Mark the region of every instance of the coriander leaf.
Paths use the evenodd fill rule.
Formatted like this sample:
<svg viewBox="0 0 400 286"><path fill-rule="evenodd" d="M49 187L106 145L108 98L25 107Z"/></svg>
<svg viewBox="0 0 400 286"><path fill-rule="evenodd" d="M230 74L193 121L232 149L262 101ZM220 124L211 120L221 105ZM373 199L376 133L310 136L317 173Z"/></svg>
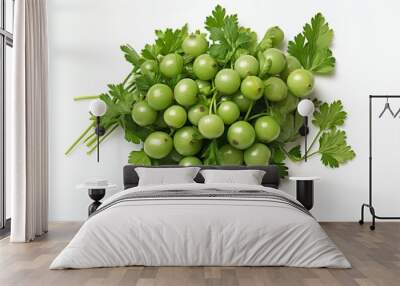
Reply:
<svg viewBox="0 0 400 286"><path fill-rule="evenodd" d="M151 160L144 151L132 151L129 155L128 159L128 163L135 165L151 166Z"/></svg>
<svg viewBox="0 0 400 286"><path fill-rule="evenodd" d="M107 106L107 110L105 114L101 117L100 122L101 120L101 125L106 128L117 122L120 111L118 106L117 106L109 95L105 93L100 95L100 99L105 102Z"/></svg>
<svg viewBox="0 0 400 286"><path fill-rule="evenodd" d="M243 55L247 55L252 53L248 50L243 48L239 48L239 50L238 48L234 54L233 59L232 57L231 61L234 62Z"/></svg>
<svg viewBox="0 0 400 286"><path fill-rule="evenodd" d="M278 163L282 163L286 158L285 152L283 150L283 145L276 142L274 142L268 145L268 146L271 151L271 163L275 164Z"/></svg>
<svg viewBox="0 0 400 286"><path fill-rule="evenodd" d="M288 53L298 59L304 68L309 68L308 63L307 65L309 54L308 49L306 45L305 38L302 34L298 34L294 39L293 41L289 41L288 46Z"/></svg>
<svg viewBox="0 0 400 286"><path fill-rule="evenodd" d="M288 153L289 158L294 161L298 161L302 158L301 149L300 145L297 145L293 147Z"/></svg>
<svg viewBox="0 0 400 286"><path fill-rule="evenodd" d="M100 95L100 99L104 101L107 106L107 110L104 116L101 117L101 124L106 128L112 124L118 121L118 118L122 115L126 114L130 114L132 106L135 101L135 92L130 92L124 88L122 84L116 85L108 85L109 89L108 93Z"/></svg>
<svg viewBox="0 0 400 286"><path fill-rule="evenodd" d="M140 68L140 65L143 61L138 53L136 52L134 48L133 48L128 44L120 46L121 51L125 53L124 54L125 59L133 65L135 71Z"/></svg>
<svg viewBox="0 0 400 286"><path fill-rule="evenodd" d="M140 138L128 128L126 128L124 129L125 135L124 137L126 141L131 142L135 144L139 144L140 142Z"/></svg>
<svg viewBox="0 0 400 286"><path fill-rule="evenodd" d="M294 96L289 93L287 97L283 100L272 104L271 107L271 109L278 111L282 114L287 114L296 111L299 100L300 99Z"/></svg>
<svg viewBox="0 0 400 286"><path fill-rule="evenodd" d="M152 159L153 165L175 165L184 157L178 153L174 150L173 150L165 157L161 159L157 160Z"/></svg>
<svg viewBox="0 0 400 286"><path fill-rule="evenodd" d="M249 29L239 27L236 15L227 15L224 9L219 6L217 6L213 12L213 15L208 17L206 21L206 28L210 33L210 38L213 42L209 50L210 55L214 57L220 64L224 65L231 61L239 49L253 50L255 46L256 38L256 34Z"/></svg>
<svg viewBox="0 0 400 286"><path fill-rule="evenodd" d="M327 74L331 73L334 69L335 65L335 59L332 54L332 51L329 49L321 49L317 51L316 51L314 59L311 67L310 70L318 74Z"/></svg>
<svg viewBox="0 0 400 286"><path fill-rule="evenodd" d="M184 56L183 54L183 58L184 64L185 66L191 63L196 58L190 55L185 54Z"/></svg>
<svg viewBox="0 0 400 286"><path fill-rule="evenodd" d="M252 31L250 28L240 27L239 30L239 35L238 44L239 44L244 47L249 52L246 54L254 54L256 53L258 37L256 32ZM243 37L243 35L246 35L246 37Z"/></svg>
<svg viewBox="0 0 400 286"><path fill-rule="evenodd" d="M226 56L228 53L230 48L227 44L223 44L219 43L220 44L212 44L209 49L209 54L221 62L224 63Z"/></svg>
<svg viewBox="0 0 400 286"><path fill-rule="evenodd" d="M124 130L125 136L124 136L126 141L131 142L135 144L139 144L141 140L141 139L135 132L137 129L135 125L136 125L133 121L131 116L129 115L124 115L119 118L119 122L121 126Z"/></svg>
<svg viewBox="0 0 400 286"><path fill-rule="evenodd" d="M130 114L125 114L119 118L119 122L120 124L124 129L125 133L125 137L127 137L131 140L126 140L134 143L138 144L146 139L148 135L154 131L152 128L148 127L142 127L136 124L133 120Z"/></svg>
<svg viewBox="0 0 400 286"><path fill-rule="evenodd" d="M277 141L284 143L291 142L295 141L300 136L299 134L299 130L303 124L303 117L301 117L297 112L294 112L287 114L284 121L280 123L281 129L280 135L277 139Z"/></svg>
<svg viewBox="0 0 400 286"><path fill-rule="evenodd" d="M144 48L143 50L142 48L141 54L143 58L151 60L157 60L159 55L160 55L160 50L158 46L154 44L153 45L147 44L146 44Z"/></svg>
<svg viewBox="0 0 400 286"><path fill-rule="evenodd" d="M333 129L323 134L319 141L320 146L318 151L321 155L321 160L323 164L332 168L336 168L350 160L352 160L355 156L355 152L347 145L345 132L339 130Z"/></svg>
<svg viewBox="0 0 400 286"><path fill-rule="evenodd" d="M233 44L236 41L240 39L238 39L239 33L239 28L238 23L234 21L231 19L227 19L223 28L224 35L226 39L229 44ZM245 40L241 38L239 43L241 43Z"/></svg>
<svg viewBox="0 0 400 286"><path fill-rule="evenodd" d="M207 17L206 16L205 27L209 32L212 28L220 28L224 26L225 22L226 19L230 18L236 23L238 22L237 15L229 15L231 16L226 15L226 11L225 8L224 8L219 5L217 5L212 12L212 15Z"/></svg>
<svg viewBox="0 0 400 286"><path fill-rule="evenodd" d="M286 177L287 175L288 177L288 168L285 164L284 162L279 162L281 163L274 163L274 164L278 169L279 175L281 179L282 177L282 179Z"/></svg>
<svg viewBox="0 0 400 286"><path fill-rule="evenodd" d="M335 66L335 59L332 54L332 52L329 48L332 42L333 36L333 30L329 28L329 26L322 14L318 12L311 20L311 24L306 24L303 28L303 32L296 36L293 41L289 41L288 46L288 52L299 60L303 67L315 73L324 74L332 72Z"/></svg>
<svg viewBox="0 0 400 286"><path fill-rule="evenodd" d="M168 53L180 52L182 43L187 36L188 34L188 27L186 23L181 29L179 29L173 30L169 28L163 31L159 30L155 31L157 37L156 42L157 49L160 51L160 54L165 55L170 54Z"/></svg>
<svg viewBox="0 0 400 286"><path fill-rule="evenodd" d="M167 158L170 158L172 161L177 162L181 161L182 158L184 158L184 156L180 154L174 149L167 155Z"/></svg>
<svg viewBox="0 0 400 286"><path fill-rule="evenodd" d="M212 140L207 147L203 153L201 157L203 158L204 165L217 165L219 164L218 155L218 151L217 142L216 140Z"/></svg>
<svg viewBox="0 0 400 286"><path fill-rule="evenodd" d="M155 84L160 82L160 76L157 72L157 74L147 74L139 75L135 78L136 86L137 90L143 95L147 93L148 89Z"/></svg>
<svg viewBox="0 0 400 286"><path fill-rule="evenodd" d="M126 114L130 114L133 103L135 101L135 97L133 92L129 92L128 90L124 88L122 84L114 85L110 84L112 85L108 85L109 89L109 93L114 100L119 109L120 113Z"/></svg>
<svg viewBox="0 0 400 286"><path fill-rule="evenodd" d="M182 73L172 78L168 79L165 80L165 84L166 84L172 88L170 89L174 89L174 88L180 80L186 77L186 74Z"/></svg>
<svg viewBox="0 0 400 286"><path fill-rule="evenodd" d="M115 106L120 114L130 114L132 109L132 106L135 100L135 96L134 92L131 92L124 88L122 84L119 84L115 85L112 84L108 85L109 91L109 93L113 99Z"/></svg>
<svg viewBox="0 0 400 286"><path fill-rule="evenodd" d="M343 125L345 120L348 114L343 110L343 106L341 101L335 101L330 104L324 103L319 106L319 110L317 110L314 114L313 124L318 127L322 130L332 129Z"/></svg>

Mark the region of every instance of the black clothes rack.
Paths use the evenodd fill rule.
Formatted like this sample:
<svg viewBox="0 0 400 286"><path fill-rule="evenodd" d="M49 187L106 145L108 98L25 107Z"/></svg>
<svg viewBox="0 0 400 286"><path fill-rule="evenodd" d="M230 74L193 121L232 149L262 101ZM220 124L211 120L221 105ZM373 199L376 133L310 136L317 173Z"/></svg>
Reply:
<svg viewBox="0 0 400 286"><path fill-rule="evenodd" d="M390 220L395 220L400 219L400 217L388 217L380 216L376 215L375 208L373 207L372 192L372 155L372 105L373 99L383 99L396 98L400 98L400 95L370 95L369 98L369 200L368 204L364 202L361 207L361 219L359 220L359 224L363 225L364 221L364 209L365 207L369 208L372 218L372 223L370 226L370 230L375 230L375 219Z"/></svg>

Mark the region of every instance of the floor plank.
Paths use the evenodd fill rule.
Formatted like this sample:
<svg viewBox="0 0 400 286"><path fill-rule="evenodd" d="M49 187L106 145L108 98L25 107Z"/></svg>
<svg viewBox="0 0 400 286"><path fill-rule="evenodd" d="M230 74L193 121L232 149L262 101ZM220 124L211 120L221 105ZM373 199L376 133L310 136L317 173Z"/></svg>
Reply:
<svg viewBox="0 0 400 286"><path fill-rule="evenodd" d="M65 270L51 271L47 269L51 262L78 230L81 223L52 223L48 234L28 244L10 244L7 238L0 241L0 286L48 285L67 286L79 285L90 286L110 285L159 286L244 286L291 285L317 286L321 285L372 286L389 286L400 285L400 222L386 222L378 224L376 231L370 231L367 225L361 226L356 223L325 223L321 224L331 238L345 254L352 264L353 268L348 270L338 269L314 269L278 267L128 267L76 270Z"/></svg>

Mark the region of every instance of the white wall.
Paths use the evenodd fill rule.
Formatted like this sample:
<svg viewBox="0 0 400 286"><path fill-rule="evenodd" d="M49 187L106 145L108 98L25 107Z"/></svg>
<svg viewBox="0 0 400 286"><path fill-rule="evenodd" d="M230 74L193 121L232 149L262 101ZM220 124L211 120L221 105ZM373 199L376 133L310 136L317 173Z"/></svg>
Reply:
<svg viewBox="0 0 400 286"><path fill-rule="evenodd" d="M325 15L335 33L333 50L337 60L337 68L334 76L317 78L315 95L321 99L329 101L341 98L349 114L346 127L348 139L357 153L357 158L348 165L334 170L323 167L317 158L303 165L290 164L292 175L317 175L323 179L316 184L316 200L313 212L319 220L355 221L359 218L360 204L367 199L368 171L368 93L400 93L399 79L400 45L398 30L400 19L397 14L400 7L399 1L322 1L291 1L287 0L275 1L250 0L246 1L182 1L84 0L53 0L48 2L49 16L50 62L50 220L83 220L86 216L86 209L89 202L85 191L76 190L75 185L91 177L105 177L121 186L122 182L122 166L127 162L127 154L134 146L126 143L118 133L101 148L101 164L96 163L95 156L87 157L81 149L67 158L63 153L68 145L88 124L87 102L77 103L72 100L73 96L97 94L106 89L106 84L120 81L129 69L119 50L119 44L128 43L139 49L146 43L154 40L153 31L160 28L177 27L187 22L193 30L202 27L205 18L216 4L220 2L230 12L238 13L242 25L251 27L261 35L269 26L278 25L282 27L288 40L302 30L302 25L320 10ZM382 167L377 168L375 197L379 215L392 215L399 211L400 191L392 187L398 182L395 161L400 159L398 144L400 139L395 139L390 146L384 144L399 133L398 121L386 119L378 122L381 142L376 150ZM295 184L286 181L281 188L293 193ZM379 109L383 106L383 102L378 104Z"/></svg>

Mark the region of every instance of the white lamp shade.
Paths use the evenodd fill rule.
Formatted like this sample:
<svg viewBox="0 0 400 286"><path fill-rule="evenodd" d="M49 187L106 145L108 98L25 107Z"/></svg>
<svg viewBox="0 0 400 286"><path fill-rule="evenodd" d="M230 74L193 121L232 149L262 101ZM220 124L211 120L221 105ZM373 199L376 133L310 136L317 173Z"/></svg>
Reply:
<svg viewBox="0 0 400 286"><path fill-rule="evenodd" d="M89 109L92 114L97 117L103 116L106 112L107 110L107 106L104 101L97 99L98 100L93 100L90 104Z"/></svg>
<svg viewBox="0 0 400 286"><path fill-rule="evenodd" d="M304 99L300 101L297 107L297 109L299 114L304 117L309 116L312 114L313 114L315 107L314 109L314 105L312 101L308 99Z"/></svg>

